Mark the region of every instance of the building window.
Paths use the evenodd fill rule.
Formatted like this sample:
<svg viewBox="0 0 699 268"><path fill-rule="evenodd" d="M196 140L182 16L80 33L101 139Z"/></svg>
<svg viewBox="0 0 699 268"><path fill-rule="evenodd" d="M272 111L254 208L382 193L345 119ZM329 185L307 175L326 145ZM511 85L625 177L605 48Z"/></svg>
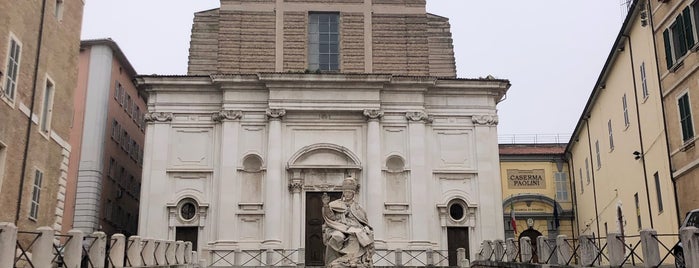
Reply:
<svg viewBox="0 0 699 268"><path fill-rule="evenodd" d="M681 14L679 14L669 28L663 32L667 68L671 70L675 63L689 51L695 43L690 7L686 7Z"/></svg>
<svg viewBox="0 0 699 268"><path fill-rule="evenodd" d="M110 178L114 178L115 173L117 168L116 160L115 159L110 157L110 159L108 171L108 175Z"/></svg>
<svg viewBox="0 0 699 268"><path fill-rule="evenodd" d="M46 134L48 134L50 129L50 125L52 116L52 111L54 95L55 88L53 82L47 78L44 94L41 117L41 131Z"/></svg>
<svg viewBox="0 0 699 268"><path fill-rule="evenodd" d="M62 0L56 0L55 3L55 12L54 14L57 19L57 20L61 21L63 17L64 1Z"/></svg>
<svg viewBox="0 0 699 268"><path fill-rule="evenodd" d="M2 192L2 188L3 180L5 176L5 172L4 170L6 158L7 151L7 147L2 143L0 141L0 193Z"/></svg>
<svg viewBox="0 0 699 268"><path fill-rule="evenodd" d="M37 220L38 216L39 207L40 201L41 188L43 177L43 173L37 169L35 172L35 178L32 190L32 201L31 199L29 218L33 220Z"/></svg>
<svg viewBox="0 0 699 268"><path fill-rule="evenodd" d="M309 13L308 60L308 67L310 71L339 71L339 14L335 13Z"/></svg>
<svg viewBox="0 0 699 268"><path fill-rule="evenodd" d="M689 97L688 93L683 93L678 99L679 116L682 133L682 137L684 142L691 140L694 136L693 124L692 120L692 116Z"/></svg>
<svg viewBox="0 0 699 268"><path fill-rule="evenodd" d="M568 191L567 176L565 172L557 172L553 175L555 175L556 191L556 199L560 201L567 201L569 200Z"/></svg>
<svg viewBox="0 0 699 268"><path fill-rule="evenodd" d="M583 175L581 167L579 170L580 184L580 188L581 194L584 193L584 190Z"/></svg>
<svg viewBox="0 0 699 268"><path fill-rule="evenodd" d="M629 116L628 111L627 95L625 93L622 98L622 107L623 111L624 123L625 127L628 127L630 124Z"/></svg>
<svg viewBox="0 0 699 268"><path fill-rule="evenodd" d="M645 99L649 97L649 93L648 89L646 72L645 63L646 62L642 62L641 67L640 65L640 70L642 86L642 90L643 98Z"/></svg>
<svg viewBox="0 0 699 268"><path fill-rule="evenodd" d="M131 96L128 94L126 94L126 100L124 105L124 109L127 113L130 117L131 115L130 111L131 103Z"/></svg>
<svg viewBox="0 0 699 268"><path fill-rule="evenodd" d="M642 227L640 210L640 205L638 193L635 193L634 195L634 199L636 211L637 224L639 231Z"/></svg>
<svg viewBox="0 0 699 268"><path fill-rule="evenodd" d="M585 162L586 176L587 184L591 183L590 182L590 174L589 165L589 161L586 157Z"/></svg>
<svg viewBox="0 0 699 268"><path fill-rule="evenodd" d="M610 118L608 121L608 130L609 146L610 150L613 150L614 148L614 142L613 133L612 122Z"/></svg>
<svg viewBox="0 0 699 268"><path fill-rule="evenodd" d="M599 144L599 140L596 140L595 145L596 151L597 169L600 169L602 165L601 160L600 149Z"/></svg>
<svg viewBox="0 0 699 268"><path fill-rule="evenodd" d="M4 92L4 96L13 102L15 98L18 80L20 63L21 55L21 44L11 34L8 50L8 54L6 67L5 71Z"/></svg>
<svg viewBox="0 0 699 268"><path fill-rule="evenodd" d="M658 172L654 172L654 177L656 192L658 207L658 211L661 212L662 212L664 208L663 205L661 189L660 185L660 181Z"/></svg>

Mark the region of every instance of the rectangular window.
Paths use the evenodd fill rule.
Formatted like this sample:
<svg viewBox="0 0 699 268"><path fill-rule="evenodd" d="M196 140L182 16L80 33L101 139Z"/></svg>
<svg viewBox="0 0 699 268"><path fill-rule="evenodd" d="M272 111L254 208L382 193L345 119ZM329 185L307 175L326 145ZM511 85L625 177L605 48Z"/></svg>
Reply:
<svg viewBox="0 0 699 268"><path fill-rule="evenodd" d="M46 85L45 89L41 115L41 132L48 134L50 130L50 125L52 116L52 112L54 95L54 85L48 78L46 81Z"/></svg>
<svg viewBox="0 0 699 268"><path fill-rule="evenodd" d="M580 184L580 188L581 194L584 193L584 190L583 175L581 167L579 170Z"/></svg>
<svg viewBox="0 0 699 268"><path fill-rule="evenodd" d="M126 94L126 99L124 107L124 109L130 117L131 115L130 113L131 101L132 103L130 94Z"/></svg>
<svg viewBox="0 0 699 268"><path fill-rule="evenodd" d="M117 81L115 81L114 99L118 102L117 103L121 104L121 93L122 89L121 84Z"/></svg>
<svg viewBox="0 0 699 268"><path fill-rule="evenodd" d="M113 118L112 128L112 132L111 136L113 140L115 140L118 144L118 139L120 131L119 125L115 118L114 120Z"/></svg>
<svg viewBox="0 0 699 268"><path fill-rule="evenodd" d="M139 107L134 105L135 107L133 116L132 116L134 121L140 128L140 120L139 122L140 114L140 109Z"/></svg>
<svg viewBox="0 0 699 268"><path fill-rule="evenodd" d="M112 178L113 178L116 171L116 161L115 159L110 157L110 159L108 171L108 176Z"/></svg>
<svg viewBox="0 0 699 268"><path fill-rule="evenodd" d="M590 182L590 175L589 162L587 158L586 157L585 162L586 176L587 184L591 183Z"/></svg>
<svg viewBox="0 0 699 268"><path fill-rule="evenodd" d="M695 43L694 32L691 15L690 7L686 7L681 14L677 16L671 26L663 32L663 36L665 48L666 63L668 69L672 69L672 66L690 50Z"/></svg>
<svg viewBox="0 0 699 268"><path fill-rule="evenodd" d="M2 193L2 188L3 180L5 176L5 172L4 170L6 158L7 151L7 147L2 143L0 141L0 193Z"/></svg>
<svg viewBox="0 0 699 268"><path fill-rule="evenodd" d="M661 212L662 212L664 208L663 205L661 189L660 185L660 181L658 172L654 172L654 177L656 192L658 207L658 211Z"/></svg>
<svg viewBox="0 0 699 268"><path fill-rule="evenodd" d="M30 207L29 219L37 220L38 216L40 200L41 188L43 177L43 173L37 169L35 172L35 178L34 183L32 189L32 197Z"/></svg>
<svg viewBox="0 0 699 268"><path fill-rule="evenodd" d="M612 122L610 118L608 121L608 130L609 142L609 146L610 150L613 150L614 148L614 140L613 135Z"/></svg>
<svg viewBox="0 0 699 268"><path fill-rule="evenodd" d="M57 19L57 20L61 21L63 18L63 12L64 6L63 8L64 1L62 0L56 0L55 3L55 10L54 14Z"/></svg>
<svg viewBox="0 0 699 268"><path fill-rule="evenodd" d="M560 201L569 201L568 190L567 176L565 172L557 172L553 174L555 174L556 190L556 199Z"/></svg>
<svg viewBox="0 0 699 268"><path fill-rule="evenodd" d="M4 96L13 102L15 98L18 80L20 63L21 53L21 44L12 36L10 36L10 42L8 48L6 69L5 70L5 80L3 84L4 86Z"/></svg>
<svg viewBox="0 0 699 268"><path fill-rule="evenodd" d="M601 160L600 149L599 144L599 140L596 140L595 145L596 151L597 169L600 169L602 165Z"/></svg>
<svg viewBox="0 0 699 268"><path fill-rule="evenodd" d="M637 224L639 231L642 227L640 210L640 203L638 193L635 193L634 196L634 200L635 204L637 221Z"/></svg>
<svg viewBox="0 0 699 268"><path fill-rule="evenodd" d="M645 66L645 62L642 62L641 67L640 65L640 70L642 86L642 94L644 99L648 98L649 94L647 82L646 70Z"/></svg>
<svg viewBox="0 0 699 268"><path fill-rule="evenodd" d="M625 93L622 98L622 107L623 111L624 123L625 127L628 127L630 124L628 109L627 96Z"/></svg>
<svg viewBox="0 0 699 268"><path fill-rule="evenodd" d="M112 203L111 199L107 199L106 205L105 206L103 218L104 218L109 221L111 221L112 211Z"/></svg>
<svg viewBox="0 0 699 268"><path fill-rule="evenodd" d="M335 13L309 13L308 60L308 67L310 71L339 71L339 14Z"/></svg>
<svg viewBox="0 0 699 268"><path fill-rule="evenodd" d="M691 140L694 136L691 108L688 93L683 93L678 99L678 103L680 122L682 133L682 137L684 142Z"/></svg>

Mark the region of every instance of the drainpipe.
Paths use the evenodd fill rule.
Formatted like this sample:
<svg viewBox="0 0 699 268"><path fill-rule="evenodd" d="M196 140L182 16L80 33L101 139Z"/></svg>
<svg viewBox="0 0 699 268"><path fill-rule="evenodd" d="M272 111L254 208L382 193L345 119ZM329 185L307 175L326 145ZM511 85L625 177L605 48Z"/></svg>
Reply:
<svg viewBox="0 0 699 268"><path fill-rule="evenodd" d="M37 45L34 70L34 77L32 85L32 89L29 115L27 123L27 129L25 139L25 143L21 168L20 181L18 192L18 198L14 223L17 227L20 215L26 171L27 161L29 150L30 140L32 125L32 120L35 103L35 97L38 80L39 65L40 61L44 24L44 19L46 11L46 0L43 0L41 11Z"/></svg>
<svg viewBox="0 0 699 268"><path fill-rule="evenodd" d="M635 104L637 119L637 127L639 135L639 142L641 153L641 161L643 169L643 173L649 214L650 224L651 229L654 229L653 214L651 209L651 205L649 187L648 182L647 169L645 157L645 151L642 132L639 105L637 90L634 61L633 56L632 42L629 35L623 34L623 36L627 39L629 48L629 54L630 58L632 79Z"/></svg>
<svg viewBox="0 0 699 268"><path fill-rule="evenodd" d="M574 164L572 160L572 153L570 152L566 152L567 157L566 157L568 160L569 170L571 181L570 187L571 191L572 203L572 208L574 215L575 219L570 221L572 222L570 223L574 223L573 229L574 231L577 227L577 232L581 231L580 230L579 224L577 222L578 218L577 201L576 194L575 179L573 178L575 174L575 168ZM573 239L575 239L575 231L572 232Z"/></svg>
<svg viewBox="0 0 699 268"><path fill-rule="evenodd" d="M590 131L589 118L588 114L585 119L586 123L587 135L588 139L589 155L590 159L588 168L590 168L592 179L593 197L594 201L595 215L595 219L597 230L597 236L601 235L600 234L599 216L598 207L598 202L596 192L595 173L594 168L592 164L594 162L593 160L591 142ZM598 244L602 241L597 240Z"/></svg>

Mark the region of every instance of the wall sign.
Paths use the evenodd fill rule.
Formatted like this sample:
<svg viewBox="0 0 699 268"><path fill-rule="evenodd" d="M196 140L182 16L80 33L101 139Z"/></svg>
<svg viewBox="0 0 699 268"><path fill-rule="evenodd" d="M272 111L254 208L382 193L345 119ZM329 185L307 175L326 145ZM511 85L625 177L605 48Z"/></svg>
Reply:
<svg viewBox="0 0 699 268"><path fill-rule="evenodd" d="M515 169L507 169L507 176L508 188L513 189L546 189L545 173L544 169L523 170Z"/></svg>

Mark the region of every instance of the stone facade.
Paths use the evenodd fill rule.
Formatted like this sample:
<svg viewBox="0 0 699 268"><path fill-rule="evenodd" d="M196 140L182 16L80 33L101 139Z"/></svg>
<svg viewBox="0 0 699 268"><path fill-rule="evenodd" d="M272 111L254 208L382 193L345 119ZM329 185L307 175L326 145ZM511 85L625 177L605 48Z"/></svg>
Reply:
<svg viewBox="0 0 699 268"><path fill-rule="evenodd" d="M83 5L83 1L45 1L43 12L41 2L13 2L3 1L0 5L0 15L3 19L0 29L0 90L4 92L0 98L0 171L0 203L5 207L0 213L0 221L14 222L22 229L33 229L40 226L50 226L57 230L61 230L65 196L66 179L71 148L68 142L73 110L73 93L76 85L79 42ZM15 88L11 94L6 82L13 75L7 70L11 44L19 45L19 57ZM42 176L41 186L34 190L35 177ZM35 217L29 214L33 207L38 208ZM38 199L32 197L33 192L39 192ZM44 98L49 87L49 98Z"/></svg>

